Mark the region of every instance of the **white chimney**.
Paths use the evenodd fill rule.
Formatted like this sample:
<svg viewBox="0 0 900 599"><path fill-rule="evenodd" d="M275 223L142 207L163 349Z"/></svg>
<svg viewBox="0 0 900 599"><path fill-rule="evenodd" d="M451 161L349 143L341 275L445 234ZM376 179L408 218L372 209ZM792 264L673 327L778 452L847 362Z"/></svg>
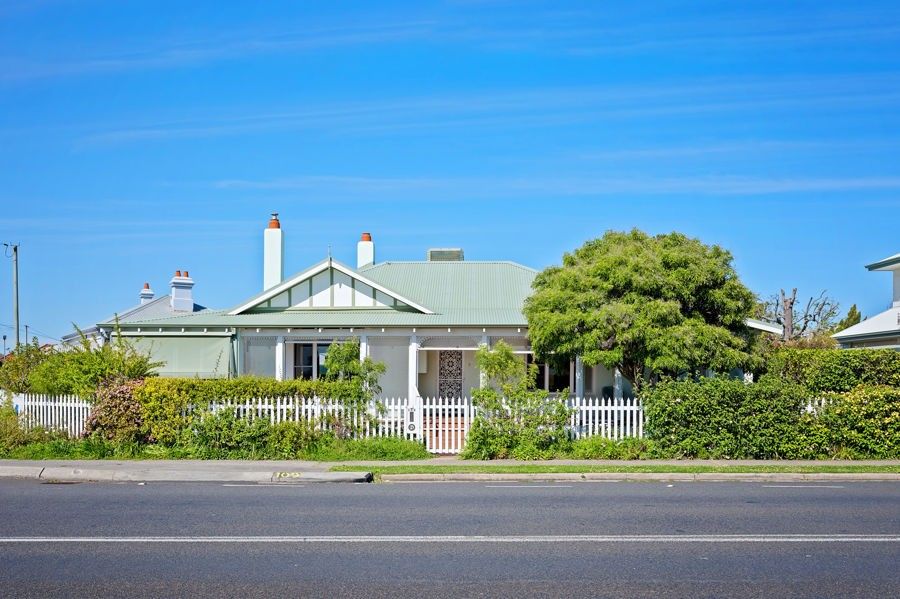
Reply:
<svg viewBox="0 0 900 599"><path fill-rule="evenodd" d="M182 273L179 269L170 281L171 290L170 301L170 306L173 311L180 312L193 312L194 304L192 293L194 282L190 277L188 271Z"/></svg>
<svg viewBox="0 0 900 599"><path fill-rule="evenodd" d="M282 282L284 274L283 267L283 233L280 227L280 222L278 218L278 213L272 213L271 218L264 233L264 274L263 289L266 290L275 286Z"/></svg>
<svg viewBox="0 0 900 599"><path fill-rule="evenodd" d="M150 287L149 283L145 282L143 287L140 293L140 304L142 305L147 303L154 299L154 293Z"/></svg>
<svg viewBox="0 0 900 599"><path fill-rule="evenodd" d="M374 264L375 254L374 243L372 240L371 233L363 233L359 242L358 241L357 254L357 268L362 268L362 267Z"/></svg>
<svg viewBox="0 0 900 599"><path fill-rule="evenodd" d="M894 269L892 274L893 278L893 307L900 307L900 268Z"/></svg>

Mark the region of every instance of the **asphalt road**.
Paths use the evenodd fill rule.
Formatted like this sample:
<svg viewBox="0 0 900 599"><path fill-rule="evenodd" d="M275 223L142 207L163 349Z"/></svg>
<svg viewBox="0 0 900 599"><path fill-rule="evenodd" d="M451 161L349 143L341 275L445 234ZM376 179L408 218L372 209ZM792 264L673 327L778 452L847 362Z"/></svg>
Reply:
<svg viewBox="0 0 900 599"><path fill-rule="evenodd" d="M217 596L323 596L387 597L400 596L831 597L884 597L900 595L900 485L893 483L787 484L713 483L628 483L520 484L444 483L278 486L202 484L56 484L0 480L0 596Z"/></svg>

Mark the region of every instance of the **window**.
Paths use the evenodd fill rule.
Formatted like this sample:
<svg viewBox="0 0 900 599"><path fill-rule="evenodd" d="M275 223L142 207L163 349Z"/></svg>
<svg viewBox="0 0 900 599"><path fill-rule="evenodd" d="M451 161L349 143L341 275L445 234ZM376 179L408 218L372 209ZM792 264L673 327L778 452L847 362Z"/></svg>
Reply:
<svg viewBox="0 0 900 599"><path fill-rule="evenodd" d="M536 365L538 369L535 384L536 389L543 389L552 392L558 392L570 388L572 371L572 364L570 363L557 367L551 364L536 362L533 354L527 354L527 363Z"/></svg>
<svg viewBox="0 0 900 599"><path fill-rule="evenodd" d="M314 344L295 344L294 351L294 378L312 380L314 376L313 350Z"/></svg>
<svg viewBox="0 0 900 599"><path fill-rule="evenodd" d="M551 364L549 367L549 383L548 390L552 392L559 392L569 388L570 386L570 364L566 364L557 366Z"/></svg>
<svg viewBox="0 0 900 599"><path fill-rule="evenodd" d="M316 378L323 378L326 372L325 361L325 357L331 344L325 343L317 343L317 369Z"/></svg>
<svg viewBox="0 0 900 599"><path fill-rule="evenodd" d="M324 377L326 370L325 365L325 358L331 342L325 342L323 343L302 343L294 344L294 379L300 379L313 380Z"/></svg>

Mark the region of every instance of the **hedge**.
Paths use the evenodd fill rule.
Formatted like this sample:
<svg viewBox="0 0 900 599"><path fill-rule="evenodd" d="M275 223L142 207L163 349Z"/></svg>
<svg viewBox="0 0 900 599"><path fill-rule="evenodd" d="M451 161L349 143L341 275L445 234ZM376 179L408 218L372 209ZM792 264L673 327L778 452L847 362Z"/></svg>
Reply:
<svg viewBox="0 0 900 599"><path fill-rule="evenodd" d="M750 385L731 379L702 379L698 381L677 381L660 383L644 397L644 408L646 417L645 432L656 442L661 453L675 457L739 459L806 458L816 457L823 451L815 437L807 434L809 416L804 416L804 409L810 394L803 386L771 380Z"/></svg>
<svg viewBox="0 0 900 599"><path fill-rule="evenodd" d="M769 378L752 385L730 379L706 379L660 383L644 397L644 407L646 418L645 430L655 445L655 454L679 458L770 459L864 458L893 459L900 457L900 388L888 386L860 386L850 392L826 394L824 407L815 412L806 410L808 399L822 396L802 386Z"/></svg>
<svg viewBox="0 0 900 599"><path fill-rule="evenodd" d="M821 415L821 425L828 430L832 454L844 458L869 458L892 459L900 457L900 388L887 386L862 386L847 393L831 397L831 402Z"/></svg>
<svg viewBox="0 0 900 599"><path fill-rule="evenodd" d="M187 406L203 407L213 402L237 402L256 398L317 397L364 403L368 401L359 384L351 381L297 380L282 381L256 377L240 377L231 379L149 378L134 389L134 397L142 407L143 425L150 440L165 444L174 444L180 432L190 424L190 418L184 413Z"/></svg>
<svg viewBox="0 0 900 599"><path fill-rule="evenodd" d="M816 393L839 392L847 392L862 384L900 386L900 352L889 349L783 349L773 353L769 359L767 376L802 385Z"/></svg>

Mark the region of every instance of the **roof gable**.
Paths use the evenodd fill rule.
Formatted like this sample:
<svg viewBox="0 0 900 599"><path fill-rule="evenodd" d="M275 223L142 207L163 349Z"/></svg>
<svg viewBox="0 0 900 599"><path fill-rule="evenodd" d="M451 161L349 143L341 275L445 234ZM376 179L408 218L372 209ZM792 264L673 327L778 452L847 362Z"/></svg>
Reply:
<svg viewBox="0 0 900 599"><path fill-rule="evenodd" d="M366 308L371 309L385 308L408 309L425 314L434 314L431 310L352 269L329 258L252 298L229 312L230 316L242 314L252 310L301 310Z"/></svg>

